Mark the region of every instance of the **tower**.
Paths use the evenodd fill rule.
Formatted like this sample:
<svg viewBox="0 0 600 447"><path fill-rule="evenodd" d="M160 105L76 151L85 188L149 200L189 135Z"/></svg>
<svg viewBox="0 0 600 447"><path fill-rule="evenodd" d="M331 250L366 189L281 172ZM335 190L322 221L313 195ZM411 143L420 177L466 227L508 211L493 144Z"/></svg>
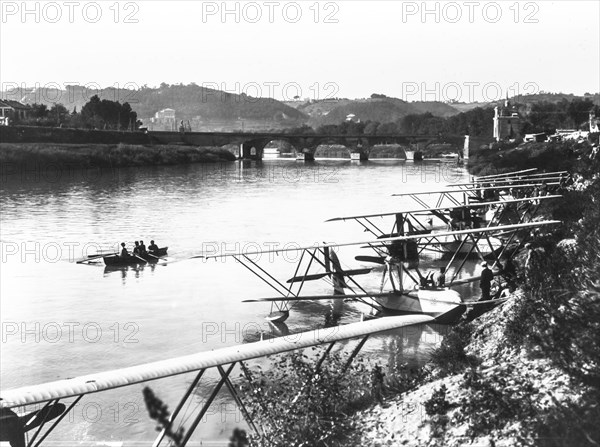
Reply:
<svg viewBox="0 0 600 447"><path fill-rule="evenodd" d="M497 105L494 109L494 125L493 136L496 141L500 141L506 139L513 139L518 138L521 134L521 119L516 108L511 107L508 98L505 101L505 107L499 108Z"/></svg>

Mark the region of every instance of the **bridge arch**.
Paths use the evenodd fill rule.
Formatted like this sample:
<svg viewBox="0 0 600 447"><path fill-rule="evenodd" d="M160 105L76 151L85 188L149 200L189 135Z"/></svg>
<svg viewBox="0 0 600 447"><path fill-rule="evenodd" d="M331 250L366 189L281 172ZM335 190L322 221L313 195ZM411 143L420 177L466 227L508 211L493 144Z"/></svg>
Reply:
<svg viewBox="0 0 600 447"><path fill-rule="evenodd" d="M388 159L405 159L405 151L408 147L406 145L396 144L383 144L376 144L370 149L369 154L369 159L377 158Z"/></svg>

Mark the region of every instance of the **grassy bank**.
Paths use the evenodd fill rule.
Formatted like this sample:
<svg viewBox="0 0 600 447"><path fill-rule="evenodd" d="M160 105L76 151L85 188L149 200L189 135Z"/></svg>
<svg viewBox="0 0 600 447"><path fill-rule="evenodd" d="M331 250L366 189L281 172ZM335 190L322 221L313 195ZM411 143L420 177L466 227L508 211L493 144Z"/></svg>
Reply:
<svg viewBox="0 0 600 447"><path fill-rule="evenodd" d="M222 162L235 160L235 156L225 149L169 145L154 145L150 146L121 144L82 144L28 143L0 143L0 165L26 169L42 166L50 167L54 166L58 168L66 166L70 168L107 168L130 167Z"/></svg>

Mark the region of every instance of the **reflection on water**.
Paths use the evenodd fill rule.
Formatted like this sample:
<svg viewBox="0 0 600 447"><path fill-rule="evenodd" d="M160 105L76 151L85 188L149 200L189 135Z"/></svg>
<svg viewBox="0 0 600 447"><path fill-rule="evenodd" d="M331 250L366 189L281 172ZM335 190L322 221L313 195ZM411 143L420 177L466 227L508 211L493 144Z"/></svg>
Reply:
<svg viewBox="0 0 600 447"><path fill-rule="evenodd" d="M340 242L372 238L351 222L324 223L327 219L338 216L394 211L414 205L409 198L391 197L395 193L423 189L434 190L467 177L465 171L454 164L432 163L410 164L400 161L353 162L334 160L305 163L280 159L271 161L111 170L57 175L15 175L2 178L0 226L2 233L2 262L0 287L3 330L1 383L5 389L139 364L321 327L358 321L371 310L363 304L325 301L297 303L285 326L273 326L264 320L269 304L240 304L243 299L270 296L273 291L231 260L208 261L188 258L205 252L278 247L292 243L304 246L323 241ZM93 424L80 415L62 429L63 439L94 440L150 440L154 429L145 414L140 387L135 386L93 396L94 402L110 405L138 404L137 423L120 419L116 426L106 417ZM396 334L372 337L364 348L364 356L395 356L389 362L423 363L439 339L439 330L425 326L405 329ZM159 246L168 245L172 261L165 265L140 265L110 270L101 263L89 266L74 263L99 249L114 250L122 240L130 244L139 239L156 241ZM190 377L154 382L153 389L171 408L175 406ZM222 422L216 414L201 430L205 439L227 439L236 421ZM268 263L274 275L284 280L293 276L295 260L280 256ZM359 248L340 250L339 256L344 266L367 266L354 260ZM317 281L306 286L306 293L332 294L330 286ZM361 279L367 287L378 289L381 277L376 272ZM340 348L351 347L357 342L340 343Z"/></svg>

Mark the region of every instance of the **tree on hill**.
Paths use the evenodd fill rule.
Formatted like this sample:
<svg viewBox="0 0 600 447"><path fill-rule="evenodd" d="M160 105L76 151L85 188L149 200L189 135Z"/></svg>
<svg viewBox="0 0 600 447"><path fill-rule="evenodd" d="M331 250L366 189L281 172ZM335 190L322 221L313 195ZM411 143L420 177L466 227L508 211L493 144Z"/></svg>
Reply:
<svg viewBox="0 0 600 447"><path fill-rule="evenodd" d="M378 126L379 128L380 123L376 121L367 121L365 124L363 132L366 135L376 135L377 131Z"/></svg>
<svg viewBox="0 0 600 447"><path fill-rule="evenodd" d="M133 111L129 103L121 104L118 102L107 100L102 100L96 95L91 98L89 102L85 104L81 111L81 116L84 126L99 129L105 129L126 130L134 126L137 121L137 113Z"/></svg>
<svg viewBox="0 0 600 447"><path fill-rule="evenodd" d="M44 104L39 104L35 103L30 106L31 110L30 116L34 118L46 118L48 115L48 109L46 105Z"/></svg>
<svg viewBox="0 0 600 447"><path fill-rule="evenodd" d="M391 122L389 123L381 123L377 128L377 132L376 130L377 135L385 135L399 133L399 130L396 124L396 123Z"/></svg>
<svg viewBox="0 0 600 447"><path fill-rule="evenodd" d="M60 104L54 104L52 108L48 111L48 117L51 121L55 121L56 124L60 126L66 123L70 115L67 109L64 105Z"/></svg>
<svg viewBox="0 0 600 447"><path fill-rule="evenodd" d="M587 124L590 111L597 113L600 111L600 107L596 105L588 98L582 99L578 97L570 101L563 99L557 102L543 101L532 104L524 113L526 120L524 127L524 133L536 133L545 132L551 134L562 128L578 129Z"/></svg>

